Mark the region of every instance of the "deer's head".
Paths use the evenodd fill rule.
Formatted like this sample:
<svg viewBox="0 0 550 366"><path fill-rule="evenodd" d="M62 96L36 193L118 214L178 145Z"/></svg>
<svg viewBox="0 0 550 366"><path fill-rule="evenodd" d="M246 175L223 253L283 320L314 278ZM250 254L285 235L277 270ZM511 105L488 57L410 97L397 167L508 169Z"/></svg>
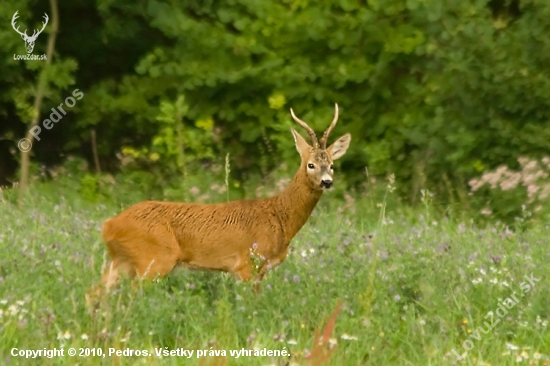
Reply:
<svg viewBox="0 0 550 366"><path fill-rule="evenodd" d="M44 19L43 26L41 30L34 30L32 35L30 36L27 35L27 29L23 32L19 31L19 27L16 28L16 20L18 17L18 10L13 16L11 23L13 28L17 33L21 35L22 39L24 40L26 49L29 54L32 53L36 40L38 36L44 29L47 24L49 19L47 15L48 14L44 14Z"/></svg>
<svg viewBox="0 0 550 366"><path fill-rule="evenodd" d="M304 138L292 128L291 131L294 137L296 147L301 157L302 162L301 169L305 169L308 183L311 189L316 190L323 190L330 189L333 184L333 173L334 175L333 161L343 156L347 150L351 140L351 136L349 133L342 136L327 148L326 144L330 133L336 124L338 119L338 105L335 103L335 114L332 122L319 140L314 131L303 121L297 118L291 108L292 118L306 130L310 137L312 145L308 144Z"/></svg>

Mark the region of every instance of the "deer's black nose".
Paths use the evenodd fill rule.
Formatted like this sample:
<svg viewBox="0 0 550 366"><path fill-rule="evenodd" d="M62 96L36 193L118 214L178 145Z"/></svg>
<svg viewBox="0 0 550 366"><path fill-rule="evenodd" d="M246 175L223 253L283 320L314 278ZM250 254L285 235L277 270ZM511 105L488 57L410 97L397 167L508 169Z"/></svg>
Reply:
<svg viewBox="0 0 550 366"><path fill-rule="evenodd" d="M322 180L321 183L321 187L326 188L331 188L333 184L333 181L331 180Z"/></svg>

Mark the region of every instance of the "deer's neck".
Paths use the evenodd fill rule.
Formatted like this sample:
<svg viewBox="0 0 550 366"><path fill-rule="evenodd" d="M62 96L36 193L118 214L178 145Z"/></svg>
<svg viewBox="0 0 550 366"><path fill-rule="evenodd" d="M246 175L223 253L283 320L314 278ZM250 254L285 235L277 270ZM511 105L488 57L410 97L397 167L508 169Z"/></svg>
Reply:
<svg viewBox="0 0 550 366"><path fill-rule="evenodd" d="M307 221L319 200L322 195L322 191L318 190L312 190L308 184L304 168L300 167L287 189L277 196L278 209L277 213L284 227L286 243L288 245L291 240Z"/></svg>

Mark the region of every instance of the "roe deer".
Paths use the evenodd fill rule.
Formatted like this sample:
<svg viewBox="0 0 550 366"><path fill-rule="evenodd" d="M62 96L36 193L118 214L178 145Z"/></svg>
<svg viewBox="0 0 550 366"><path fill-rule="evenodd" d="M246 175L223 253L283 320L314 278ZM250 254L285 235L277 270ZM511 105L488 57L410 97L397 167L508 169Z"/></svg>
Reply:
<svg viewBox="0 0 550 366"><path fill-rule="evenodd" d="M268 270L282 262L287 255L290 241L306 222L324 191L333 185L333 161L344 155L351 141L351 134L345 134L327 148L327 140L338 119L338 108L336 104L334 119L321 138L317 139L314 131L304 122L296 117L291 109L292 118L306 130L314 145L309 145L301 135L291 128L297 150L301 157L301 165L289 186L279 195L265 199L244 200L215 204L178 203L151 201L135 204L117 216L105 222L102 233L111 261L104 273L101 282L96 289L96 294L109 290L118 280L121 274L149 278L162 277L170 273L178 263L194 268L220 270L234 274L244 282L254 277L251 250L262 260L255 281L260 281Z"/></svg>

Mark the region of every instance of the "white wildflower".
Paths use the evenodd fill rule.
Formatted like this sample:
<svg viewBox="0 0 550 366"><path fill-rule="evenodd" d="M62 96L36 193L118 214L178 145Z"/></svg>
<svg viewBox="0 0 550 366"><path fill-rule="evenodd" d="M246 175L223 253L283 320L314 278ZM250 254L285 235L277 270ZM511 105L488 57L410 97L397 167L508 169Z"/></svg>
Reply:
<svg viewBox="0 0 550 366"><path fill-rule="evenodd" d="M359 339L355 336L353 336L346 333L342 334L340 338L344 340L351 340L356 341Z"/></svg>

